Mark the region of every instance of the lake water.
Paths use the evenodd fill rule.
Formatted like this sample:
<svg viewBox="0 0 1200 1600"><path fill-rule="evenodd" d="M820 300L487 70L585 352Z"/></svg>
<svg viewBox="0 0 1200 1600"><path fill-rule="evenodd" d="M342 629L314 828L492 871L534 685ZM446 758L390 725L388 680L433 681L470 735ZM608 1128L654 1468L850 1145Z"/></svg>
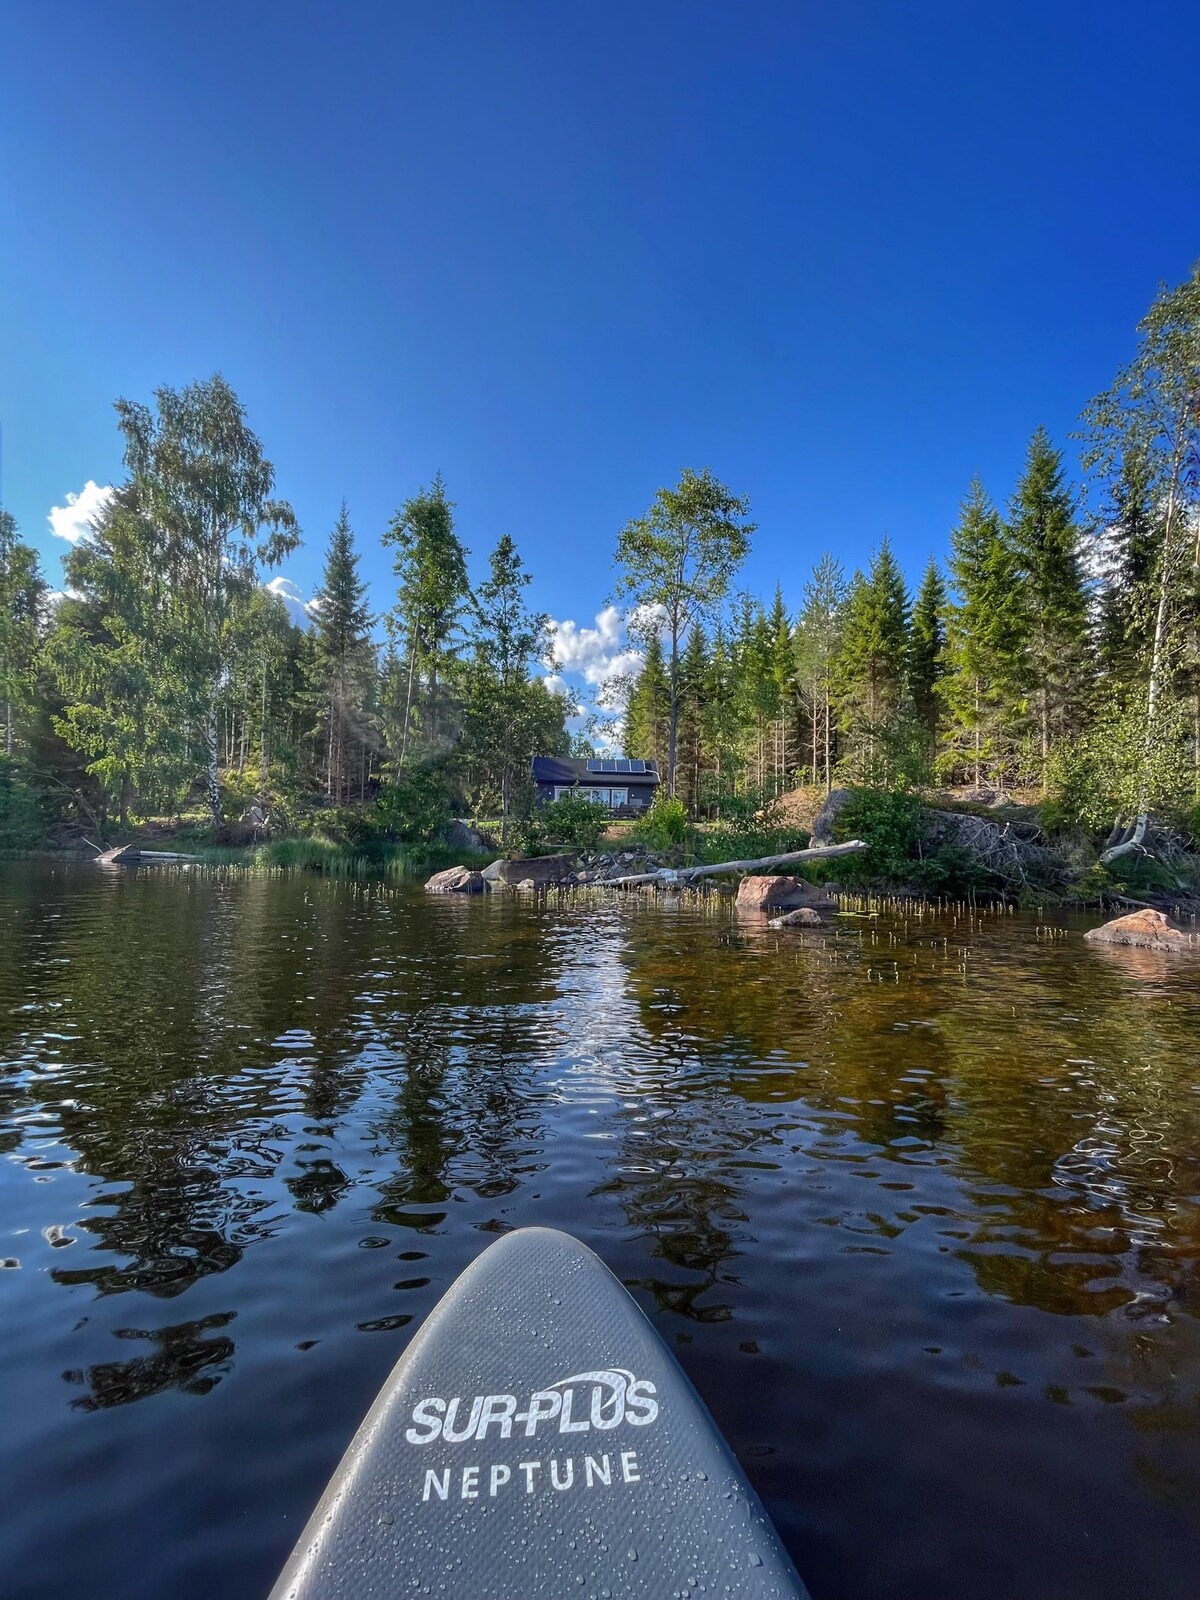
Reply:
<svg viewBox="0 0 1200 1600"><path fill-rule="evenodd" d="M362 1414L408 1339L456 1275L499 1231L536 1222L575 1232L628 1284L712 1408L818 1600L1195 1600L1200 1576L1200 963L1097 951L1035 916L902 913L842 920L827 935L740 928L726 912L643 903L433 899L405 888L290 877L0 863L0 1586L12 1600L262 1600Z"/></svg>

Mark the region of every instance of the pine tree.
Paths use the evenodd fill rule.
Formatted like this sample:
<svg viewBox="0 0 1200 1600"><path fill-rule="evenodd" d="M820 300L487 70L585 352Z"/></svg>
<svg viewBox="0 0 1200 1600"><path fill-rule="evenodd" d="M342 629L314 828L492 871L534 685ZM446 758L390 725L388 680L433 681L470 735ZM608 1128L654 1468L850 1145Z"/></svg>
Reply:
<svg viewBox="0 0 1200 1600"><path fill-rule="evenodd" d="M947 600L945 585L935 559L931 558L913 608L908 667L909 690L915 714L928 736L931 749L936 747L941 709L938 687L945 671L946 630L944 614Z"/></svg>
<svg viewBox="0 0 1200 1600"><path fill-rule="evenodd" d="M327 797L339 805L349 792L357 759L370 737L365 714L374 674L374 655L369 636L371 618L366 599L367 587L358 574L358 557L345 501L328 542L322 584L316 598L315 654L320 698L320 719L326 748L325 783Z"/></svg>
<svg viewBox="0 0 1200 1600"><path fill-rule="evenodd" d="M1020 567L1028 651L1027 673L1036 719L1036 733L1043 767L1051 748L1075 726L1086 699L1089 676L1087 598L1083 578L1075 503L1063 475L1061 453L1054 448L1044 428L1038 428L1029 444L1025 466L1011 505L1009 538Z"/></svg>
<svg viewBox="0 0 1200 1600"><path fill-rule="evenodd" d="M724 801L733 791L742 765L738 745L740 723L737 675L734 653L724 623L719 618L714 627L708 664L707 693L703 719L703 737L711 768L709 784L702 786L702 803L719 819Z"/></svg>
<svg viewBox="0 0 1200 1600"><path fill-rule="evenodd" d="M674 795L681 647L691 626L712 616L727 594L733 577L746 557L755 525L748 520L749 501L734 495L706 469L698 473L685 468L675 489L660 489L646 514L628 523L618 536L616 563L621 572L615 593L633 603L633 615L651 618L649 626L665 635L670 706L666 775L668 792Z"/></svg>
<svg viewBox="0 0 1200 1600"><path fill-rule="evenodd" d="M1001 782L1011 767L1025 711L1026 630L1018 561L1008 542L998 513L976 477L962 505L960 519L951 536L950 571L956 597L947 610L946 672L938 687L949 714L945 745L951 761L968 761L978 788L987 770Z"/></svg>

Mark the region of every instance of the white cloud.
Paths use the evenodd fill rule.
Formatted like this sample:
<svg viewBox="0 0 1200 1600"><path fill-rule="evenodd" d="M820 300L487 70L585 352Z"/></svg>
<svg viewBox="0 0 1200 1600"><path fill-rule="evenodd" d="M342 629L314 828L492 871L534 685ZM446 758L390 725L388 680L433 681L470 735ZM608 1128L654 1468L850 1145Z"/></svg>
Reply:
<svg viewBox="0 0 1200 1600"><path fill-rule="evenodd" d="M265 590L283 601L293 621L301 626L307 626L319 607L319 602L315 599L307 601L303 598L302 591L294 581L282 575L277 575L264 584Z"/></svg>
<svg viewBox="0 0 1200 1600"><path fill-rule="evenodd" d="M90 533L92 522L106 507L114 492L113 486L100 486L89 479L81 492L67 494L65 505L52 507L47 517L52 534L75 545Z"/></svg>
<svg viewBox="0 0 1200 1600"><path fill-rule="evenodd" d="M572 620L552 621L554 659L562 673L580 676L588 684L595 686L616 675L636 675L641 671L643 660L641 653L631 647L626 634L624 613L611 604L596 614L595 627L579 626Z"/></svg>
<svg viewBox="0 0 1200 1600"><path fill-rule="evenodd" d="M570 691L563 676L555 673L544 674L543 681L545 686L550 693L560 697L566 697Z"/></svg>

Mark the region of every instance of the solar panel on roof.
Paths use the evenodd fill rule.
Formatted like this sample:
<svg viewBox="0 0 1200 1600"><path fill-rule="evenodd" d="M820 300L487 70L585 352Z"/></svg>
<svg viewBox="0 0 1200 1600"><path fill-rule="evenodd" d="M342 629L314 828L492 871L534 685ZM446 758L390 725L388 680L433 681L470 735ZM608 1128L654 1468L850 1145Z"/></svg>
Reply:
<svg viewBox="0 0 1200 1600"><path fill-rule="evenodd" d="M602 762L593 758L589 758L586 762L586 769L590 774L602 770Z"/></svg>
<svg viewBox="0 0 1200 1600"><path fill-rule="evenodd" d="M629 766L630 773L633 775L642 774L646 772L646 762L641 759L631 759Z"/></svg>

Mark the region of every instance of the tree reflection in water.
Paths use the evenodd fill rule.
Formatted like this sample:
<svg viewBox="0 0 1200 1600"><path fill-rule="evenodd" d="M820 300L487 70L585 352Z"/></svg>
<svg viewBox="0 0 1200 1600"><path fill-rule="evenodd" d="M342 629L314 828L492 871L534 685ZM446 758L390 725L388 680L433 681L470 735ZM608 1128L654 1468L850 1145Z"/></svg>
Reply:
<svg viewBox="0 0 1200 1600"><path fill-rule="evenodd" d="M8 1337L4 1378L11 1503L26 1507L0 1534L3 1570L26 1570L43 1549L58 1588L139 1595L258 1594L409 1331L492 1233L531 1222L568 1227L601 1251L677 1345L822 1593L834 1600L880 1587L857 1530L866 1525L889 1554L889 1600L952 1591L968 1556L983 1600L1027 1591L1015 1552L1038 1543L1055 1600L1107 1600L1170 1568L1157 1593L1186 1592L1200 1554L1200 1277L1200 1089L1194 1072L1200 986L1180 969L1033 937L1031 922L1002 917L852 919L812 935L636 902L431 901L409 890L273 876L29 869L0 876L0 1255ZM140 1515L193 1542L189 1572L115 1534L101 1571L94 1538L62 1542L54 1484L104 1484L119 1458ZM108 1514L97 1493L73 1489L75 1515L94 1532ZM188 1509L199 1482L221 1488L207 1521ZM245 1564L246 1528L258 1528L259 1569Z"/></svg>

